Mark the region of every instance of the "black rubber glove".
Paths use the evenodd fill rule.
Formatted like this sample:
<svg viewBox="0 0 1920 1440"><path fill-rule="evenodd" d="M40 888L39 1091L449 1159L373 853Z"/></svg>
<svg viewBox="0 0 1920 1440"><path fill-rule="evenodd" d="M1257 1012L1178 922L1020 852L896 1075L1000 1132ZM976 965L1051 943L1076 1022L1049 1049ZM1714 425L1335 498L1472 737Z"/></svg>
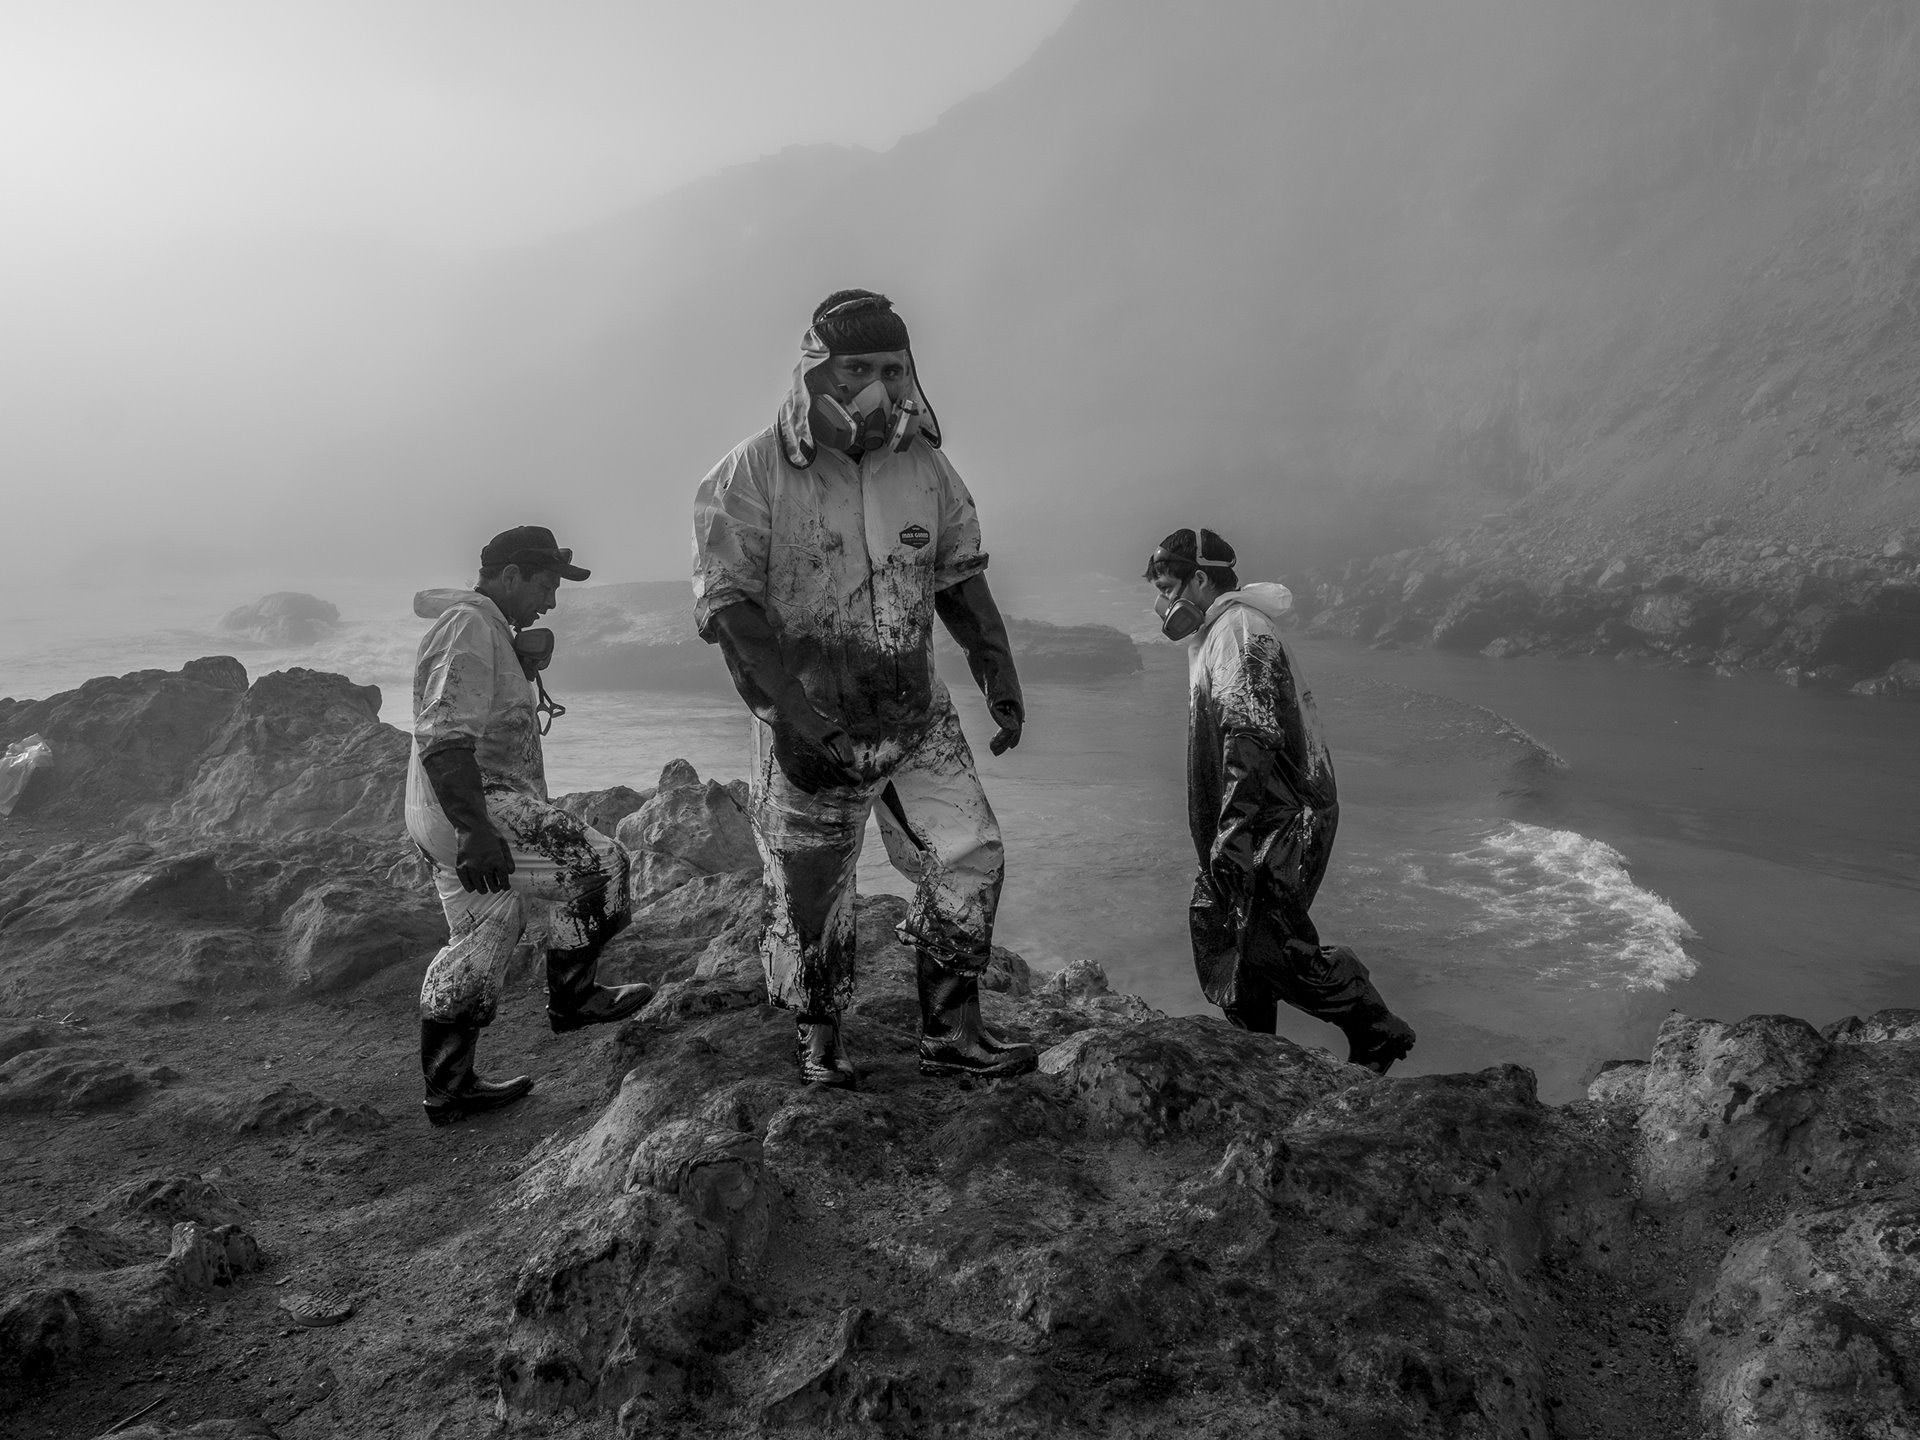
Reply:
<svg viewBox="0 0 1920 1440"><path fill-rule="evenodd" d="M984 574L976 574L959 584L935 594L936 613L966 655L971 675L987 699L990 714L999 728L989 748L997 756L1019 744L1024 727L1024 703L1005 623L992 596Z"/></svg>
<svg viewBox="0 0 1920 1440"><path fill-rule="evenodd" d="M1223 746L1221 800L1215 837L1209 852L1208 874L1219 894L1241 907L1252 901L1271 837L1285 824L1284 808L1278 803L1286 798L1275 752L1246 734L1229 734Z"/></svg>
<svg viewBox="0 0 1920 1440"><path fill-rule="evenodd" d="M850 738L841 723L821 713L811 702L797 678L787 670L772 626L759 606L743 601L722 609L712 617L715 636L739 694L751 710L773 730L775 759L793 784L810 794L826 788L859 784L863 780Z"/></svg>
<svg viewBox="0 0 1920 1440"><path fill-rule="evenodd" d="M474 750L464 747L439 749L423 757L423 767L435 797L457 835L456 872L465 890L472 892L504 892L510 888L509 878L515 867L509 847L494 828L485 807L481 776Z"/></svg>

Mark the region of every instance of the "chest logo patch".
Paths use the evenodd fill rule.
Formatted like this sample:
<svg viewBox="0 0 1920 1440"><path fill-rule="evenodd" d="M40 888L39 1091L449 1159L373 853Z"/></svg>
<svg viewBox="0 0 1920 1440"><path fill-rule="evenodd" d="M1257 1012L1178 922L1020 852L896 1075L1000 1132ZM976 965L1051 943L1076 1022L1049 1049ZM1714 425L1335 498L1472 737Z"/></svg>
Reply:
<svg viewBox="0 0 1920 1440"><path fill-rule="evenodd" d="M913 522L899 532L899 542L917 551L926 547L931 541L930 532L923 526Z"/></svg>

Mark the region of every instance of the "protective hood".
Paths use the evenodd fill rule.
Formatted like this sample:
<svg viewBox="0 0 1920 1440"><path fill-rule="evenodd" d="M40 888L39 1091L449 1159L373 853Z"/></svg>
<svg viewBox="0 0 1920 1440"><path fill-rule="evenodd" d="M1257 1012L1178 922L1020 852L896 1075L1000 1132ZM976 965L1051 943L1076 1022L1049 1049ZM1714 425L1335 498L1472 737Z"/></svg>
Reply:
<svg viewBox="0 0 1920 1440"><path fill-rule="evenodd" d="M1208 609L1206 619L1209 625L1234 604L1244 605L1261 613L1271 619L1277 619L1292 609L1292 598L1290 590L1282 584L1275 582L1255 582L1218 597Z"/></svg>
<svg viewBox="0 0 1920 1440"><path fill-rule="evenodd" d="M460 603L473 605L504 620L504 616L490 599L469 588L431 588L415 593L413 604L414 612L417 617L430 620L437 619Z"/></svg>
<svg viewBox="0 0 1920 1440"><path fill-rule="evenodd" d="M789 393L777 418L776 426L785 459L795 468L805 470L813 464L818 452L818 445L813 436L811 421L813 396L806 383L807 375L830 359L828 348L815 329L810 326L803 338L800 357L793 372ZM937 449L941 445L942 437L938 421L920 386L910 347L908 357L913 399L921 406L923 416L918 433Z"/></svg>

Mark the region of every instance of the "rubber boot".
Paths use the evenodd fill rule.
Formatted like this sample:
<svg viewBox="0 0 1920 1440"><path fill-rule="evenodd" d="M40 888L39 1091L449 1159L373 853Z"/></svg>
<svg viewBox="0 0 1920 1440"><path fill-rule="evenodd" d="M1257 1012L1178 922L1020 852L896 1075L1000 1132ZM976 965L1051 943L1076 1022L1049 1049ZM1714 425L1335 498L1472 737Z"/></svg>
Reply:
<svg viewBox="0 0 1920 1440"><path fill-rule="evenodd" d="M796 1045L798 1065L803 1085L854 1089L860 1077L844 1046L843 1027L837 1013L820 1016L802 1014L796 1022Z"/></svg>
<svg viewBox="0 0 1920 1440"><path fill-rule="evenodd" d="M925 950L916 951L916 976L921 1007L920 1072L926 1075L966 1075L990 1078L1017 1076L1037 1068L1039 1054L1032 1045L1005 1041L987 1029L980 1014L978 977L960 974L941 965Z"/></svg>
<svg viewBox="0 0 1920 1440"><path fill-rule="evenodd" d="M546 954L548 1017L552 1031L560 1034L592 1025L617 1021L638 1012L652 997L654 988L644 983L610 987L596 983L597 963L601 947L596 945L572 950L549 950Z"/></svg>
<svg viewBox="0 0 1920 1440"><path fill-rule="evenodd" d="M489 1082L476 1076L472 1063L480 1027L421 1020L421 1059L425 1082L424 1107L428 1121L436 1126L449 1124L469 1115L503 1107L524 1097L534 1087L531 1076L522 1075L503 1082Z"/></svg>
<svg viewBox="0 0 1920 1440"><path fill-rule="evenodd" d="M1359 1065L1383 1076L1393 1063L1405 1057L1414 1046L1417 1037L1411 1026L1382 1005L1374 1012L1343 1025L1350 1047L1348 1063Z"/></svg>

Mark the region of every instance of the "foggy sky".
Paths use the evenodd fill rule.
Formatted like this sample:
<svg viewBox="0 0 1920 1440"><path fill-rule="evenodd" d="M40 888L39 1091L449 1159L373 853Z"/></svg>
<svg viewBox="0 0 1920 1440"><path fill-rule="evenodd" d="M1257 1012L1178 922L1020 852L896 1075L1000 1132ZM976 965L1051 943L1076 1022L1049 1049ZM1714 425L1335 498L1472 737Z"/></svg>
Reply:
<svg viewBox="0 0 1920 1440"><path fill-rule="evenodd" d="M42 261L66 248L118 250L192 234L305 229L358 232L452 249L502 244L570 228L718 167L798 143L835 142L883 148L1014 68L1069 10L1071 0L983 0L874 4L853 0L565 0L269 0L9 0L0 7L0 246Z"/></svg>
<svg viewBox="0 0 1920 1440"><path fill-rule="evenodd" d="M315 576L356 557L306 554L288 535L327 504L334 446L431 406L465 377L445 335L494 255L584 228L690 180L795 145L830 143L884 149L1015 68L1067 13L1071 0L864 4L849 0L572 0L552 6L517 0L0 0L0 452L9 530L45 535L10 578L146 582L177 568L237 569L260 557Z"/></svg>
<svg viewBox="0 0 1920 1440"><path fill-rule="evenodd" d="M998 573L1066 564L1128 571L1156 537L1197 517L1246 540L1263 573L1399 548L1516 502L1614 497L1627 517L1684 477L1731 513L1793 448L1742 411L1820 309L1852 337L1797 382L1810 416L1842 405L1868 369L1881 396L1915 394L1890 316L1910 315L1915 17L1901 0L1836 7L1659 0L1354 0L1101 0L899 6L734 4L0 3L0 455L10 528L37 537L12 568L138 581L185 566L230 576L251 560L279 565L272 588L314 588L329 573L447 583L470 566L474 537L534 518L594 539L597 579L684 575L688 497L708 466L775 412L809 308L839 285L872 284L901 301L955 461L979 501ZM1882 403L1819 491L1833 512L1906 504L1886 460L1920 416Z"/></svg>

